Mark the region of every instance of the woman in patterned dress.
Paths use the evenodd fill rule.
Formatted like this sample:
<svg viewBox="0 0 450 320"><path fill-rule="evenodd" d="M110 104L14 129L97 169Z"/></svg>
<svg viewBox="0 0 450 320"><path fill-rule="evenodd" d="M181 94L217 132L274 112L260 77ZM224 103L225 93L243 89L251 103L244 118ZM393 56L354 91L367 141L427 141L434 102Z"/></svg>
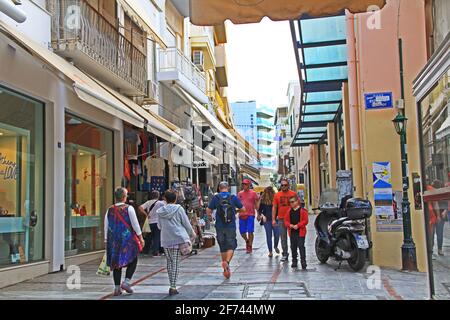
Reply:
<svg viewBox="0 0 450 320"><path fill-rule="evenodd" d="M109 208L105 216L105 221L104 225L107 260L107 264L113 272L114 286L114 296L118 296L122 293L122 289L130 294L134 293L131 287L131 279L136 269L139 254L145 244L136 214L134 208L126 204L128 193L127 188L117 187L114 194L116 203ZM125 280L121 284L122 272L122 268L126 268Z"/></svg>

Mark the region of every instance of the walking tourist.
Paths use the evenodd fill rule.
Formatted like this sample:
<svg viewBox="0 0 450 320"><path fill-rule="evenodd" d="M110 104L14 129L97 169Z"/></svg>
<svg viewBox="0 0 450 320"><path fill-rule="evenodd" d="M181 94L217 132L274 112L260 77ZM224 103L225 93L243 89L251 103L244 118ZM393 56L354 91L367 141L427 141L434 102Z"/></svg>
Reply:
<svg viewBox="0 0 450 320"><path fill-rule="evenodd" d="M285 225L284 220L285 216L289 213L290 209L289 199L293 197L298 197L297 193L289 189L289 183L288 179L284 178L281 181L281 190L274 196L272 214L272 225L275 226L278 224L280 229L280 234L282 250L282 257L281 261L287 261L289 256L287 240L287 229Z"/></svg>
<svg viewBox="0 0 450 320"><path fill-rule="evenodd" d="M151 243L149 243L151 249L151 254L154 256L162 255L165 252L161 246L161 240L160 242L161 233L157 223L157 213L156 215L157 210L165 205L165 202L159 199L160 195L159 191L154 190L150 194L149 201L146 202L139 207L139 211L146 214L148 216L148 220L150 227L150 231L151 229L150 235Z"/></svg>
<svg viewBox="0 0 450 320"><path fill-rule="evenodd" d="M114 194L116 203L109 208L105 216L104 226L107 260L107 264L113 272L114 286L114 296L118 296L122 293L122 289L131 295L133 291L131 284L131 280L137 266L138 256L145 244L139 224L136 213L132 206L126 204L128 192L125 188L117 187ZM122 268L126 268L125 280L121 284Z"/></svg>
<svg viewBox="0 0 450 320"><path fill-rule="evenodd" d="M211 220L213 210L216 210L216 224L215 224L217 240L220 249L222 262L223 274L225 278L229 279L231 275L230 264L237 246L236 231L236 211L243 212L245 209L238 197L229 193L229 186L227 182L221 182L219 185L219 193L214 196L207 209L207 214Z"/></svg>
<svg viewBox="0 0 450 320"><path fill-rule="evenodd" d="M177 203L177 194L174 192L169 190L164 193L164 198L167 204L157 210L157 222L161 232L161 244L165 251L167 262L167 270L170 284L169 295L173 295L178 294L176 283L179 273L180 256L186 247L190 247L196 236L183 207Z"/></svg>
<svg viewBox="0 0 450 320"><path fill-rule="evenodd" d="M256 210L258 210L259 206L260 197L255 191L250 189L251 185L251 181L247 179L244 179L242 184L244 189L238 193L238 197L241 202L245 208L245 211L241 211L239 215L239 227L240 233L242 237L246 242L246 253L251 253L252 252L254 236L255 214Z"/></svg>
<svg viewBox="0 0 450 320"><path fill-rule="evenodd" d="M278 246L280 233L278 224L274 225L272 223L272 215L273 201L275 193L274 188L270 186L264 189L261 199L261 201L258 212L258 219L263 225L265 229L266 235L266 239L267 245L269 252L268 256L273 258L273 246L272 237L274 241L275 252L278 254L280 253Z"/></svg>
<svg viewBox="0 0 450 320"><path fill-rule="evenodd" d="M307 231L306 227L308 223L308 213L304 206L304 202L300 203L298 196L290 197L289 201L291 209L289 213L285 217L284 222L289 234L290 240L291 249L292 257L292 268L297 268L298 258L298 251L300 251L301 268L305 271L307 267L306 258L305 240Z"/></svg>

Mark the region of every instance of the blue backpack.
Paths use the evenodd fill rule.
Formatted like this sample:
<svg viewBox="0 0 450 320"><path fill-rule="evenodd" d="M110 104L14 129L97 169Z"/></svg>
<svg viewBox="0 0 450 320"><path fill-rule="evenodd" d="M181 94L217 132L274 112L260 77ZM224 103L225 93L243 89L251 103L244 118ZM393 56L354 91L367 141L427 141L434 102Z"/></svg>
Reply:
<svg viewBox="0 0 450 320"><path fill-rule="evenodd" d="M219 195L217 195L219 202L218 207L217 205L216 217L220 217L219 218L224 224L228 224L233 222L233 215L234 217L233 207L231 201L232 197L230 194L228 197L224 198Z"/></svg>

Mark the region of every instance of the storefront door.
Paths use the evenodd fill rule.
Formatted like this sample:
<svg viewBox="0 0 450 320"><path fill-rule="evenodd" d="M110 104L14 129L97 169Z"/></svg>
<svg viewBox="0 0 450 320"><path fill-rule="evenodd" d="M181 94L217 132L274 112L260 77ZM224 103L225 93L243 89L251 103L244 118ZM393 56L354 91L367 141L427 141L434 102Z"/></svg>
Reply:
<svg viewBox="0 0 450 320"><path fill-rule="evenodd" d="M66 205L65 216L65 251L67 256L104 249L104 217L108 207L112 204L113 184L113 132L72 116L66 115L66 140L65 173L66 177L65 190L65 201Z"/></svg>

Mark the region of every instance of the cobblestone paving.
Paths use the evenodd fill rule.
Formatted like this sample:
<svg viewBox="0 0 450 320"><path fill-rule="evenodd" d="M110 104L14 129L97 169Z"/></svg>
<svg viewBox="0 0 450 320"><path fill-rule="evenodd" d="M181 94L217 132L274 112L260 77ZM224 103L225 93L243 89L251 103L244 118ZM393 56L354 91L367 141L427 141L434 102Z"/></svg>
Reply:
<svg viewBox="0 0 450 320"><path fill-rule="evenodd" d="M366 268L361 272L352 272L345 262L337 271L339 263L330 260L327 264L320 264L315 257L314 250L315 233L311 221L307 238L307 255L308 267L307 271L290 269L290 263L280 263L281 256L267 257L264 229L257 224L254 249L252 254L245 254L243 239L239 239L239 247L231 264L232 276L228 281L224 279L221 272L218 246L201 251L197 254L183 259L178 283L180 294L172 297L168 297L168 282L165 257L140 257L138 268L133 278L135 294L111 298L112 278L95 275L99 261L95 261L81 265L81 289L69 290L66 284L70 275L65 272L61 272L47 275L9 287L0 290L0 299L143 299L198 300L202 299L221 300L235 299L258 300L308 300L312 299L341 300L381 300L428 299L427 275L423 273L413 272L402 272L397 270L381 269L381 278L378 284L372 280L371 273L366 273Z"/></svg>

